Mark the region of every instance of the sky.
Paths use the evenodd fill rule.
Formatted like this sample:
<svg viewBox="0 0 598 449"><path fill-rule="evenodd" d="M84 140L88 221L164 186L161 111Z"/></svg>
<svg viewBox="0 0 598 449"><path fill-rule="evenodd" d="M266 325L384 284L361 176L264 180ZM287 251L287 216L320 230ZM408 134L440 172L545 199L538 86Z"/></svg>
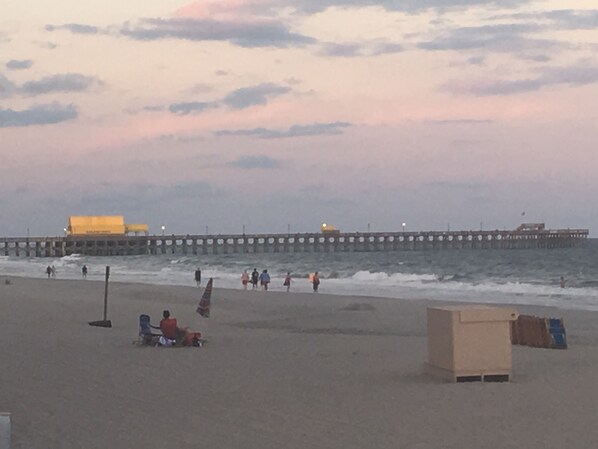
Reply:
<svg viewBox="0 0 598 449"><path fill-rule="evenodd" d="M549 228L589 228L593 237L598 233L598 9L594 0L200 0L106 0L99 2L84 0L0 0L0 236L61 236L69 215L124 215L127 223L149 223L151 233L187 234L224 233L313 232L325 221L346 232L408 230L513 229L523 222L545 222Z"/></svg>

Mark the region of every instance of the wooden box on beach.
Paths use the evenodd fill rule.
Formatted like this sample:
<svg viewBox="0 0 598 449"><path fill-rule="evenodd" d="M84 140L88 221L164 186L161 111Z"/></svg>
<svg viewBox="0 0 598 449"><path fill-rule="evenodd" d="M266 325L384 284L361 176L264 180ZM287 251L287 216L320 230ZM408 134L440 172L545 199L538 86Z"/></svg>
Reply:
<svg viewBox="0 0 598 449"><path fill-rule="evenodd" d="M0 415L0 449L10 449L11 445L11 417L10 413L5 413L1 412Z"/></svg>
<svg viewBox="0 0 598 449"><path fill-rule="evenodd" d="M428 351L428 371L454 382L473 381L508 381L511 375L512 365L510 330L510 322L517 319L518 313L512 309L473 305L459 305L461 306L431 307L427 309Z"/></svg>

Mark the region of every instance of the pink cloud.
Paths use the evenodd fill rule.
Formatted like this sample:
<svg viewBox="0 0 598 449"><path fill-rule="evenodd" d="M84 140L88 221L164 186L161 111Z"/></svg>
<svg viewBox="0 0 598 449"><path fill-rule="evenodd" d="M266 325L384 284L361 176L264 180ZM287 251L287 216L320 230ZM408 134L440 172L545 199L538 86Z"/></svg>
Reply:
<svg viewBox="0 0 598 449"><path fill-rule="evenodd" d="M263 0L199 0L184 6L175 11L174 16L178 18L197 19L228 20L248 19L255 16L253 7L267 2Z"/></svg>

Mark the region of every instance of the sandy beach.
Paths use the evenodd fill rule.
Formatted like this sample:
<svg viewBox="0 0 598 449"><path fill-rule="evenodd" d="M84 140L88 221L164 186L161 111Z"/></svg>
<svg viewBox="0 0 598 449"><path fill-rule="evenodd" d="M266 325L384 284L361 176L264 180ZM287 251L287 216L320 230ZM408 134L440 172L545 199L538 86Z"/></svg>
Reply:
<svg viewBox="0 0 598 449"><path fill-rule="evenodd" d="M426 359L426 308L430 302L312 294L294 294L218 289L217 282L212 299L212 316L206 320L194 313L202 288L111 283L109 314L113 329L90 327L86 322L102 318L104 286L102 282L12 278L12 285L0 284L0 412L12 412L13 449L82 448L260 448L413 448L597 448L598 315L590 312L560 310L535 307L518 307L520 313L565 317L570 349L563 351L513 347L513 382L501 384L483 383L453 384L425 375L423 365ZM163 309L169 309L181 324L203 332L208 342L203 348L153 348L136 346L138 315L147 312L157 325Z"/></svg>

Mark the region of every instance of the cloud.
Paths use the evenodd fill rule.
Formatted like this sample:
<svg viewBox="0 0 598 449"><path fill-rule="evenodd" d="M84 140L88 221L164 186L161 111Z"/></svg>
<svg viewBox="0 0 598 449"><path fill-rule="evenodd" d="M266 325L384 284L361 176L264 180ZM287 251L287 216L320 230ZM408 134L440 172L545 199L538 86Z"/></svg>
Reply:
<svg viewBox="0 0 598 449"><path fill-rule="evenodd" d="M482 65L485 61L485 57L483 56L473 56L469 58L468 57L467 61L469 64L474 65Z"/></svg>
<svg viewBox="0 0 598 449"><path fill-rule="evenodd" d="M229 93L223 98L215 101L207 102L200 101L172 103L167 109L172 113L178 115L187 115L195 113L201 113L211 108L217 108L223 106L233 109L244 109L253 106L267 104L270 99L283 95L291 91L291 87L270 83L263 83L258 85L254 86L240 88ZM157 110L154 106L151 110Z"/></svg>
<svg viewBox="0 0 598 449"><path fill-rule="evenodd" d="M54 124L74 119L78 117L78 112L75 106L71 105L64 106L56 103L46 105L36 105L24 110L18 111L10 109L0 109L0 128L15 127L21 127L37 125Z"/></svg>
<svg viewBox="0 0 598 449"><path fill-rule="evenodd" d="M552 29L581 30L589 30L598 29L598 11L594 9L592 10L582 10L564 9L562 10L556 10L536 12L507 14L495 16L491 19L498 20L522 20L530 22L549 22L546 27Z"/></svg>
<svg viewBox="0 0 598 449"><path fill-rule="evenodd" d="M28 69L32 66L33 62L32 60L10 60L5 64L7 68L8 69L13 70L17 70Z"/></svg>
<svg viewBox="0 0 598 449"><path fill-rule="evenodd" d="M295 137L326 135L335 135L342 134L344 128L352 127L352 124L347 122L335 122L331 123L317 123L306 125L295 125L285 130L277 130L261 128L234 130L221 130L215 133L219 136L253 136L264 139L288 138Z"/></svg>
<svg viewBox="0 0 598 449"><path fill-rule="evenodd" d="M291 91L291 87L276 84L274 83L263 83L259 85L237 89L231 92L222 100L222 103L233 109L244 109L253 106L267 104L268 100L285 94Z"/></svg>
<svg viewBox="0 0 598 449"><path fill-rule="evenodd" d="M77 210L80 214L117 213L123 213L133 220L135 216L144 217L142 221L147 223L147 216L154 211L160 220L164 220L164 211L171 207L175 208L180 207L180 202L196 201L200 199L207 200L226 197L226 192L206 182L195 182L191 181L164 185L145 183L121 184L94 182L90 179L85 189L70 191L64 194L56 196L46 201L56 201L52 206L56 209L62 209L66 203L70 210Z"/></svg>
<svg viewBox="0 0 598 449"><path fill-rule="evenodd" d="M428 123L442 125L460 125L462 124L467 125L490 124L494 123L494 120L484 119L448 119L444 120L434 120L428 121Z"/></svg>
<svg viewBox="0 0 598 449"><path fill-rule="evenodd" d="M41 48L52 50L58 47L58 45L52 42L48 41L43 42L35 41L34 43L40 47Z"/></svg>
<svg viewBox="0 0 598 449"><path fill-rule="evenodd" d="M389 11L398 11L414 13L429 9L444 10L458 8L467 8L479 6L496 6L507 7L530 3L530 0L426 0L303 0L299 1L293 0L278 0L276 4L285 4L307 13L315 13L323 11L331 7L357 7L380 6Z"/></svg>
<svg viewBox="0 0 598 449"><path fill-rule="evenodd" d="M266 156L245 156L247 157L242 157L230 163L229 162L229 166L237 168L246 169L275 169L280 167L280 161L276 159Z"/></svg>
<svg viewBox="0 0 598 449"><path fill-rule="evenodd" d="M75 73L67 73L48 76L35 81L30 81L23 84L19 89L23 94L31 96L57 92L82 92L101 82L97 78Z"/></svg>
<svg viewBox="0 0 598 449"><path fill-rule="evenodd" d="M202 112L212 106L212 103L204 102L183 102L181 103L174 103L169 106L169 111L174 114L181 115L187 115L191 113L195 113Z"/></svg>
<svg viewBox="0 0 598 449"><path fill-rule="evenodd" d="M148 41L163 39L179 39L193 41L227 41L243 47L286 47L301 46L315 42L313 38L292 32L281 23L274 21L221 21L206 19L145 19L135 24L126 24L120 30L121 35L137 40Z"/></svg>
<svg viewBox="0 0 598 449"><path fill-rule="evenodd" d="M577 30L583 29L586 30L593 30L598 29L598 10L595 9L591 10L556 10L544 13L546 17L554 21L557 26L562 29Z"/></svg>
<svg viewBox="0 0 598 449"><path fill-rule="evenodd" d="M488 25L472 27L465 27L449 30L437 36L431 40L420 42L417 46L421 50L439 51L483 50L504 53L524 54L531 51L554 49L563 46L560 42L552 40L528 38L527 34L544 31L545 27L540 24L501 24L497 25Z"/></svg>
<svg viewBox="0 0 598 449"><path fill-rule="evenodd" d="M353 57L376 56L386 54L396 53L404 51L402 44L383 42L381 43L332 43L324 44L317 54L328 57Z"/></svg>
<svg viewBox="0 0 598 449"><path fill-rule="evenodd" d="M162 105L147 105L149 106L145 106L138 108L125 108L123 111L124 113L134 115L146 112L159 112L163 111L167 108L166 107Z"/></svg>
<svg viewBox="0 0 598 449"><path fill-rule="evenodd" d="M481 190L487 189L491 186L489 184L484 182L468 181L463 182L453 181L432 181L430 182L422 183L422 187L428 187L436 189L445 190L466 190L470 191L477 192Z"/></svg>
<svg viewBox="0 0 598 449"><path fill-rule="evenodd" d="M72 24L54 25L49 24L45 26L46 31L52 32L56 30L65 30L69 31L74 34L97 34L101 31L98 27L90 25L83 24L71 23Z"/></svg>
<svg viewBox="0 0 598 449"><path fill-rule="evenodd" d="M330 43L324 45L320 51L319 54L323 56L344 57L353 57L362 56L362 49L360 44L352 43Z"/></svg>
<svg viewBox="0 0 598 449"><path fill-rule="evenodd" d="M404 47L400 44L396 43L392 43L382 43L374 45L371 50L370 54L374 56L379 55L396 53L404 51Z"/></svg>
<svg viewBox="0 0 598 449"><path fill-rule="evenodd" d="M212 92L214 91L214 86L210 84L206 83L197 83L191 88L187 91L190 94L200 94Z"/></svg>
<svg viewBox="0 0 598 449"><path fill-rule="evenodd" d="M522 59L530 60L531 61L543 63L551 61L551 57L545 54L531 54L529 55L521 55Z"/></svg>
<svg viewBox="0 0 598 449"><path fill-rule="evenodd" d="M11 96L16 92L17 88L17 87L14 83L4 76L5 75L0 74L0 98L5 98Z"/></svg>
<svg viewBox="0 0 598 449"><path fill-rule="evenodd" d="M201 141L205 141L205 137L200 134L164 134L147 140L151 141L175 143L179 143L183 144L200 142Z"/></svg>
<svg viewBox="0 0 598 449"><path fill-rule="evenodd" d="M561 85L576 86L581 86L598 83L598 66L591 66L584 64L579 64L575 66L563 67L547 67L538 71L540 75L530 78L517 80L479 81L467 82L459 81L451 81L442 86L441 90L456 94L460 94L478 96L488 96L509 95L513 94L537 91L547 86Z"/></svg>

